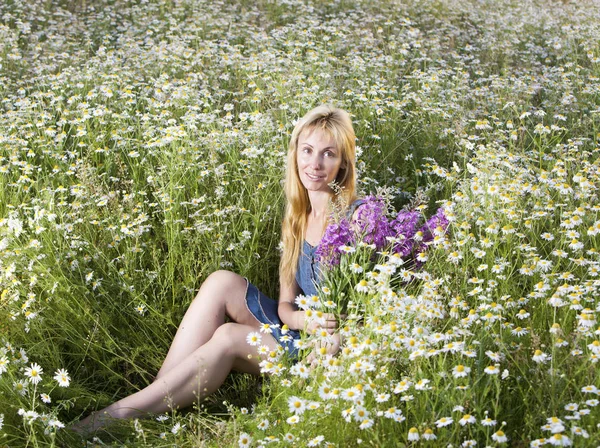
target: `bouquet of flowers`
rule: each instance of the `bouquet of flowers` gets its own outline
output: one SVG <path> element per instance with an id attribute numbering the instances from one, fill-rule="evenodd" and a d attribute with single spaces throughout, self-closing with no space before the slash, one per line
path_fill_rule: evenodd
<path id="1" fill-rule="evenodd" d="M 326 302 L 339 314 L 346 314 L 349 300 L 358 294 L 363 294 L 369 291 L 369 285 L 380 281 L 379 276 L 388 278 L 394 274 L 399 266 L 409 265 L 418 269 L 427 258 L 425 254 L 427 248 L 437 238 L 443 238 L 449 223 L 442 208 L 438 209 L 434 215 L 427 219 L 422 214 L 425 207 L 415 205 L 397 212 L 389 205 L 389 201 L 383 195 L 371 195 L 366 197 L 358 209 L 356 218 L 344 217 L 334 220 L 328 226 L 317 250 L 322 272 L 322 291 L 333 299 Z"/>

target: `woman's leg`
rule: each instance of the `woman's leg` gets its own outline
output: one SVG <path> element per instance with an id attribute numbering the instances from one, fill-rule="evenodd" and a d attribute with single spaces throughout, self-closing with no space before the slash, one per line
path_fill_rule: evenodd
<path id="1" fill-rule="evenodd" d="M 157 380 L 145 388 L 112 404 L 104 409 L 87 417 L 73 428 L 77 431 L 94 431 L 103 426 L 109 419 L 134 418 L 149 413 L 160 413 L 176 408 L 188 406 L 196 401 L 200 401 L 213 392 L 222 384 L 230 371 L 235 370 L 256 374 L 260 372 L 259 366 L 260 359 L 255 349 L 246 342 L 247 333 L 258 330 L 256 326 L 233 323 L 227 323 L 218 327 L 211 339 L 195 350 L 173 368 L 166 372 Z M 278 344 L 272 336 L 264 335 L 262 342 L 274 350 Z"/>
<path id="2" fill-rule="evenodd" d="M 245 300 L 245 294 L 247 286 L 247 281 L 239 275 L 229 271 L 221 270 L 213 273 L 206 279 L 184 316 L 161 368 L 156 376 L 156 381 L 201 346 L 209 341 L 217 329 L 225 323 L 225 315 L 236 323 L 257 326 L 257 322 L 252 314 L 248 311 Z"/>

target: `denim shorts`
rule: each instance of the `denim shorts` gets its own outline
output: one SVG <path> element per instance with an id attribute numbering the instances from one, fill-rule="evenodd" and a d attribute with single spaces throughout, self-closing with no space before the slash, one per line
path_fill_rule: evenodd
<path id="1" fill-rule="evenodd" d="M 294 341 L 300 339 L 300 332 L 296 330 L 288 330 L 284 336 L 281 328 L 283 325 L 278 315 L 278 302 L 266 296 L 255 286 L 246 279 L 247 283 L 246 296 L 246 304 L 248 309 L 260 324 L 269 324 L 272 330 L 271 334 L 274 338 L 283 348 L 291 359 L 296 359 L 298 356 L 298 348 L 295 346 Z"/>

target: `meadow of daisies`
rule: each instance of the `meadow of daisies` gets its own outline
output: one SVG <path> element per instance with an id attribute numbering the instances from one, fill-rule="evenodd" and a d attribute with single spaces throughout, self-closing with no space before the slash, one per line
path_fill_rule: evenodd
<path id="1" fill-rule="evenodd" d="M 600 14 L 597 2 L 484 0 L 330 1 L 79 0 L 75 1 L 11 0 L 0 2 L 0 446 L 84 446 L 85 442 L 67 429 L 70 423 L 150 383 L 159 367 L 182 316 L 204 278 L 216 269 L 229 269 L 246 276 L 269 296 L 276 297 L 279 233 L 283 204 L 281 185 L 287 144 L 296 119 L 315 106 L 326 102 L 349 110 L 355 123 L 361 196 L 382 196 L 381 219 L 394 220 L 399 209 L 427 218 L 437 212 L 445 222 L 410 236 L 414 250 L 400 257 L 396 248 L 405 242 L 389 237 L 380 248 L 364 237 L 344 245 L 319 297 L 298 298 L 298 303 L 314 318 L 342 299 L 349 304 L 339 354 L 332 356 L 322 349 L 294 364 L 285 353 L 264 350 L 261 332 L 250 336 L 266 376 L 232 375 L 218 392 L 200 406 L 118 424 L 87 439 L 94 446 L 499 446 L 597 446 L 600 442 L 600 275 Z M 305 353 L 327 335 L 313 334 L 300 341 Z"/>

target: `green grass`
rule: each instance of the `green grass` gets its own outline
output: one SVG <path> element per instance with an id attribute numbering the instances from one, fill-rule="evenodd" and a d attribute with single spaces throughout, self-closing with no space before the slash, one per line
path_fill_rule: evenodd
<path id="1" fill-rule="evenodd" d="M 186 309 L 206 275 L 222 267 L 246 276 L 270 296 L 277 297 L 278 244 L 283 205 L 281 184 L 288 141 L 294 121 L 315 105 L 330 102 L 351 112 L 358 140 L 361 195 L 387 187 L 397 210 L 423 192 L 431 214 L 441 203 L 454 218 L 444 244 L 430 248 L 425 266 L 408 285 L 393 277 L 388 282 L 400 298 L 401 309 L 383 313 L 380 288 L 359 304 L 365 323 L 349 325 L 348 336 L 361 344 L 370 338 L 379 352 L 337 356 L 345 375 L 330 380 L 342 389 L 371 383 L 392 395 L 386 405 L 401 407 L 406 420 L 398 423 L 376 414 L 384 408 L 369 391 L 364 402 L 376 424 L 367 430 L 343 419 L 344 401 L 327 402 L 317 395 L 328 368 L 320 365 L 307 381 L 289 372 L 262 379 L 236 374 L 199 408 L 175 413 L 168 421 L 125 422 L 98 436 L 108 444 L 138 446 L 237 445 L 241 432 L 250 433 L 256 445 L 270 435 L 281 440 L 288 431 L 300 447 L 319 435 L 334 445 L 409 446 L 408 430 L 432 428 L 438 443 L 459 445 L 468 440 L 495 445 L 492 435 L 502 427 L 512 445 L 523 446 L 553 432 L 542 429 L 548 417 L 560 417 L 575 446 L 595 446 L 598 442 L 598 407 L 585 403 L 594 396 L 580 389 L 598 384 L 593 348 L 598 324 L 584 331 L 578 323 L 585 314 L 596 316 L 597 235 L 587 233 L 598 219 L 599 62 L 598 16 L 592 3 L 418 1 L 414 2 L 225 2 L 216 4 L 153 1 L 138 5 L 118 0 L 97 2 L 6 2 L 0 5 L 0 324 L 7 370 L 0 365 L 0 444 L 11 446 L 61 446 L 78 443 L 66 430 L 44 432 L 51 417 L 67 423 L 147 385 L 157 371 Z M 418 328 L 464 344 L 476 354 L 475 358 L 444 351 L 412 360 L 407 347 L 390 352 L 394 338 L 420 335 Z M 318 410 L 307 412 L 296 426 L 287 423 L 289 396 L 322 402 Z M 43 381 L 22 395 L 14 388 L 32 362 L 43 366 Z M 358 355 L 373 362 L 381 376 L 348 374 Z M 432 390 L 390 393 L 403 378 L 413 383 L 429 378 Z M 501 353 L 500 369 L 510 372 L 506 379 L 483 372 L 492 361 L 485 351 Z M 58 368 L 68 369 L 72 382 L 66 389 L 51 379 Z M 471 367 L 469 381 L 451 376 L 457 363 Z M 23 422 L 19 409 L 47 415 L 30 425 Z M 464 324 L 471 309 L 479 316 L 499 315 L 494 323 L 483 319 Z M 569 421 L 566 404 L 590 411 Z M 541 365 L 531 359 L 537 349 L 553 358 Z M 476 424 L 458 425 L 464 411 L 476 416 Z M 452 415 L 454 424 L 437 429 L 436 420 Z M 553 306 L 549 301 L 558 290 L 565 305 Z M 587 440 L 570 432 L 575 425 L 589 433 Z M 493 428 L 480 425 L 486 415 L 498 422 Z M 444 311 L 443 319 L 426 314 L 431 307 Z M 536 267 L 541 259 L 553 261 L 548 271 Z M 40 402 L 41 390 L 52 397 L 51 405 Z M 517 325 L 528 331 L 523 337 L 512 334 Z M 257 427 L 266 417 L 271 425 L 264 432 Z M 187 427 L 175 434 L 170 431 L 177 422 Z M 24 350 L 29 361 L 19 362 L 19 348 Z M 377 326 L 398 331 L 382 335 Z M 482 291 L 469 296 L 482 279 Z M 567 220 L 582 215 L 572 228 Z M 413 298 L 423 307 L 410 309 Z M 521 321 L 520 308 L 531 315 Z M 426 341 L 427 351 L 440 348 Z M 583 247 L 569 246 L 577 238 Z M 505 263 L 502 273 L 492 267 Z"/>

